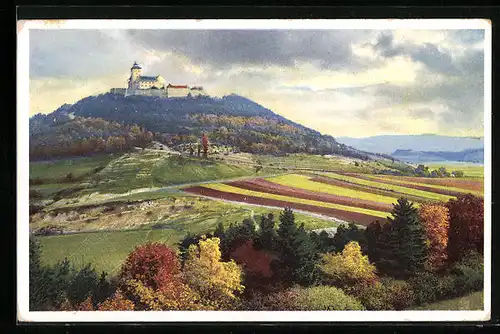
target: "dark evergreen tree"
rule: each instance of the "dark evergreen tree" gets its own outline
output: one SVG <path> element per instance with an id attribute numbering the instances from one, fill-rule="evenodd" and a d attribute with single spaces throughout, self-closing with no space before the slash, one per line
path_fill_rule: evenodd
<path id="1" fill-rule="evenodd" d="M 30 235 L 29 242 L 29 310 L 42 310 L 46 305 L 48 301 L 47 290 L 46 284 L 47 284 L 46 274 L 41 265 L 40 255 L 41 251 L 39 241 L 34 236 Z"/>
<path id="2" fill-rule="evenodd" d="M 358 242 L 364 254 L 367 252 L 367 244 L 365 236 L 364 231 L 359 228 L 355 223 L 350 223 L 347 227 L 341 224 L 337 229 L 336 233 L 333 239 L 334 246 L 336 252 L 341 252 L 344 248 L 349 242 L 354 241 Z"/>
<path id="3" fill-rule="evenodd" d="M 259 249 L 269 250 L 273 250 L 276 248 L 277 234 L 275 227 L 274 216 L 272 213 L 269 213 L 267 217 L 262 214 L 259 226 L 259 231 L 258 236 L 255 241 L 255 247 Z"/>
<path id="4" fill-rule="evenodd" d="M 219 222 L 214 233 L 214 236 L 222 240 L 224 236 L 224 226 L 222 221 L 219 221 Z"/>
<path id="5" fill-rule="evenodd" d="M 296 267 L 293 268 L 293 277 L 294 281 L 300 284 L 308 285 L 313 283 L 317 277 L 316 262 L 318 260 L 319 256 L 318 250 L 316 245 L 311 238 L 309 233 L 306 232 L 304 228 L 304 224 L 301 224 L 293 240 L 293 246 L 296 259 Z"/>
<path id="6" fill-rule="evenodd" d="M 405 198 L 400 198 L 394 206 L 392 213 L 394 218 L 388 217 L 389 224 L 383 227 L 381 242 L 381 251 L 379 261 L 377 265 L 383 270 L 392 275 L 402 277 L 413 274 L 424 269 L 424 265 L 428 254 L 428 249 L 424 227 L 421 223 L 417 209 Z"/>
<path id="7" fill-rule="evenodd" d="M 381 244 L 381 240 L 383 225 L 378 219 L 377 221 L 370 223 L 365 230 L 365 236 L 367 252 L 368 256 L 369 256 L 370 262 L 374 263 L 379 262 L 380 256 Z"/>
<path id="8" fill-rule="evenodd" d="M 104 271 L 100 274 L 95 291 L 93 293 L 92 297 L 92 301 L 94 308 L 97 308 L 98 304 L 102 303 L 102 302 L 111 297 L 115 291 L 114 287 L 111 283 L 107 278 L 108 274 Z"/>
<path id="9" fill-rule="evenodd" d="M 278 236 L 278 244 L 279 260 L 275 260 L 271 264 L 273 270 L 282 280 L 288 284 L 298 283 L 303 284 L 308 284 L 312 283 L 315 277 L 315 272 L 314 268 L 316 259 L 318 255 L 317 247 L 313 240 L 305 230 L 303 223 L 298 229 L 295 222 L 295 216 L 290 208 L 285 208 L 280 215 L 280 224 L 277 232 Z"/>
<path id="10" fill-rule="evenodd" d="M 315 232 L 311 232 L 310 235 L 311 240 L 316 244 L 316 247 L 319 253 L 324 253 L 333 252 L 335 251 L 335 247 L 333 242 L 333 238 L 325 231 L 324 230 L 319 233 L 319 234 Z"/>
<path id="11" fill-rule="evenodd" d="M 99 278 L 97 273 L 90 263 L 89 263 L 79 270 L 72 269 L 73 274 L 72 278 L 68 285 L 67 294 L 68 299 L 71 304 L 75 306 L 84 301 L 89 297 L 93 295 L 97 289 L 98 283 Z"/>

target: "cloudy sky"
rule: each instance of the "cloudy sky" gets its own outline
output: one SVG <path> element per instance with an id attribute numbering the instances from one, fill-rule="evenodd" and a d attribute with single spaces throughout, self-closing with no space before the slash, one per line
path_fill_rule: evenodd
<path id="1" fill-rule="evenodd" d="M 65 103 L 73 103 L 87 96 L 106 92 L 110 87 L 125 87 L 131 65 L 135 61 L 142 63 L 144 76 L 160 74 L 172 84 L 202 85 L 210 95 L 221 96 L 234 93 L 247 97 L 288 118 L 326 134 L 357 137 L 387 134 L 412 134 L 431 133 L 462 136 L 483 136 L 484 80 L 484 30 L 212 30 L 55 30 L 30 30 L 30 114 L 49 113 Z"/>

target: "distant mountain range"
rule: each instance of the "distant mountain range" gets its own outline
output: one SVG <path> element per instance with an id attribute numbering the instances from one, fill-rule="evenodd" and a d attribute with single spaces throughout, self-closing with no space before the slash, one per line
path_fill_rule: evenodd
<path id="1" fill-rule="evenodd" d="M 484 149 L 470 149 L 457 152 L 441 151 L 437 152 L 405 150 L 396 150 L 391 156 L 399 160 L 410 163 L 442 162 L 448 161 L 451 162 L 461 162 L 480 163 L 484 163 Z"/>
<path id="2" fill-rule="evenodd" d="M 423 135 L 387 135 L 362 138 L 340 137 L 336 137 L 339 142 L 363 151 L 389 154 L 395 158 L 400 160 L 412 162 L 435 161 L 467 161 L 471 162 L 475 161 L 482 162 L 484 153 L 484 138 L 470 137 L 457 137 L 427 134 Z"/>

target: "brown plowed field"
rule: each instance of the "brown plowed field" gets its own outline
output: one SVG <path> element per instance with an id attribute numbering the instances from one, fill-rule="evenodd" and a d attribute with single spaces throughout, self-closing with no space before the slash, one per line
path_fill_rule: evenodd
<path id="1" fill-rule="evenodd" d="M 269 193 L 279 195 L 288 196 L 310 200 L 332 203 L 380 211 L 389 212 L 392 210 L 392 205 L 378 202 L 341 196 L 330 194 L 311 191 L 293 187 L 286 186 L 261 179 L 252 179 L 254 180 L 229 182 L 228 185 L 250 190 Z"/>
<path id="2" fill-rule="evenodd" d="M 384 184 L 395 185 L 413 189 L 425 191 L 443 195 L 454 196 L 465 195 L 466 191 L 462 192 L 452 191 L 454 190 L 441 189 L 430 187 L 423 185 L 419 185 L 411 184 L 407 182 L 391 179 L 385 179 L 379 178 L 375 180 L 375 179 L 358 174 L 349 175 L 357 178 L 374 182 L 378 182 Z"/>
<path id="3" fill-rule="evenodd" d="M 312 205 L 284 201 L 272 199 L 261 198 L 253 196 L 244 195 L 221 191 L 203 187 L 201 186 L 195 186 L 182 189 L 185 190 L 184 191 L 199 195 L 226 200 L 239 202 L 258 205 L 278 207 L 284 208 L 289 207 L 298 210 L 306 211 L 336 218 L 347 221 L 353 221 L 362 225 L 367 225 L 376 220 L 383 220 L 379 217 L 359 213 L 330 208 L 320 207 Z"/>
<path id="4" fill-rule="evenodd" d="M 312 178 L 309 180 L 316 182 L 328 184 L 332 185 L 351 189 L 381 195 L 392 197 L 405 197 L 412 201 L 424 203 L 422 202 L 428 202 L 429 200 L 425 198 L 413 195 L 401 193 L 394 191 L 386 190 L 378 188 L 362 185 L 352 183 L 331 178 L 325 177 L 317 176 Z"/>
<path id="5" fill-rule="evenodd" d="M 387 179 L 398 180 L 405 181 L 423 183 L 433 185 L 452 187 L 475 191 L 483 191 L 484 189 L 483 182 L 478 181 L 466 180 L 455 179 L 443 178 L 431 178 L 417 177 L 395 176 L 384 176 L 380 178 Z"/>

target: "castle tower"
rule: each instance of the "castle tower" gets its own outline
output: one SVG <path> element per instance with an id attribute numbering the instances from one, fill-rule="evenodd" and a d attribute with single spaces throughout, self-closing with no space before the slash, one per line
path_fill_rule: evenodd
<path id="1" fill-rule="evenodd" d="M 135 61 L 133 65 L 131 68 L 131 75 L 129 79 L 128 86 L 129 89 L 136 89 L 136 83 L 140 77 L 142 73 L 142 67 L 136 62 Z"/>

